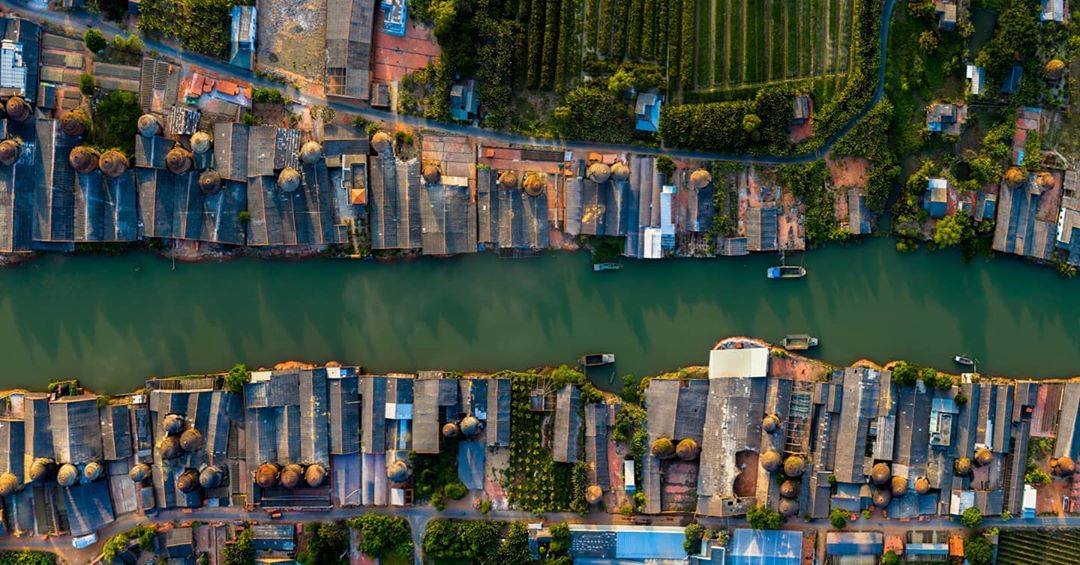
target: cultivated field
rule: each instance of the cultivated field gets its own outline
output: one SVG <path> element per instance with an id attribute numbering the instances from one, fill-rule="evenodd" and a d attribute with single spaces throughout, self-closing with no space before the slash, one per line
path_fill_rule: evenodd
<path id="1" fill-rule="evenodd" d="M 784 80 L 810 77 L 829 78 L 842 75 L 848 71 L 851 60 L 850 40 L 853 23 L 853 0 L 697 0 L 695 23 L 694 89 L 698 91 L 716 91 Z"/>
<path id="2" fill-rule="evenodd" d="M 999 565 L 1064 565 L 1077 563 L 1078 548 L 1080 548 L 1080 531 L 1073 529 L 1060 529 L 1058 530 L 1002 530 L 999 537 L 998 560 Z"/>

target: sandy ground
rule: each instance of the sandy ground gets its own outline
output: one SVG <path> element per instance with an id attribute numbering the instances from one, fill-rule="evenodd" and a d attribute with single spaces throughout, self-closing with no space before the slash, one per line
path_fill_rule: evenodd
<path id="1" fill-rule="evenodd" d="M 852 187 L 865 188 L 867 181 L 867 174 L 870 162 L 863 158 L 846 157 L 838 160 L 827 159 L 827 165 L 833 185 L 837 187 Z"/>
<path id="2" fill-rule="evenodd" d="M 433 37 L 431 29 L 409 18 L 404 38 L 395 36 L 383 32 L 381 24 L 386 16 L 377 4 L 373 28 L 372 53 L 372 80 L 393 83 L 400 81 L 403 76 L 425 66 L 433 59 L 441 55 L 441 50 Z"/>
<path id="3" fill-rule="evenodd" d="M 289 2 L 278 0 L 267 0 L 260 3 L 257 15 L 257 62 L 259 70 L 277 70 L 301 76 L 311 80 L 321 80 L 325 74 L 327 5 L 325 0 L 304 0 Z"/>

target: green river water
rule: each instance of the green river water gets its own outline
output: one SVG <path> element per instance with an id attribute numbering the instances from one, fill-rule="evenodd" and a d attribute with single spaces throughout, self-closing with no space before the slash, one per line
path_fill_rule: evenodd
<path id="1" fill-rule="evenodd" d="M 239 360 L 255 366 L 288 359 L 357 363 L 373 371 L 411 371 L 428 368 L 489 370 L 572 362 L 585 352 L 615 352 L 618 372 L 642 375 L 707 361 L 707 351 L 721 336 L 750 334 L 777 342 L 785 333 L 804 332 L 821 337 L 822 345 L 813 355 L 841 365 L 862 357 L 883 360 L 898 358 L 952 369 L 951 356 L 960 352 L 978 358 L 983 372 L 1014 376 L 1066 376 L 1080 373 L 1080 282 L 1012 258 L 977 259 L 965 265 L 955 252 L 898 254 L 888 238 L 814 250 L 804 256 L 809 277 L 793 281 L 766 281 L 764 271 L 776 256 L 628 263 L 621 272 L 593 273 L 586 254 L 554 254 L 532 259 L 500 259 L 490 255 L 386 264 L 320 259 L 295 262 L 240 260 L 225 263 L 177 264 L 141 253 L 124 256 L 47 256 L 0 273 L 0 387 L 44 387 L 48 379 L 73 376 L 101 392 L 120 392 L 137 386 L 148 376 L 223 370 Z"/>

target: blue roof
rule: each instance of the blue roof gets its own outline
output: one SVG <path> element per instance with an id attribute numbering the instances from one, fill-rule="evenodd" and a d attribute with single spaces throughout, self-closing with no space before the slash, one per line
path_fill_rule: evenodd
<path id="1" fill-rule="evenodd" d="M 617 531 L 616 536 L 616 559 L 686 559 L 686 552 L 682 545 L 685 540 L 685 534 L 680 531 L 665 531 L 644 530 L 640 531 Z"/>
<path id="2" fill-rule="evenodd" d="M 924 203 L 924 207 L 929 213 L 932 218 L 940 218 L 946 215 L 947 211 L 947 207 L 946 203 L 927 200 Z"/>
<path id="3" fill-rule="evenodd" d="M 1014 93 L 1018 90 L 1021 78 L 1023 68 L 1019 64 L 1015 64 L 1010 69 L 1004 80 L 1001 90 L 1003 93 L 1010 94 Z"/>
<path id="4" fill-rule="evenodd" d="M 660 121 L 660 114 L 663 98 L 653 93 L 639 93 L 635 106 L 636 129 L 641 131 L 656 132 Z"/>
<path id="5" fill-rule="evenodd" d="M 728 565 L 797 565 L 801 562 L 802 548 L 802 531 L 736 529 L 728 556 Z"/>

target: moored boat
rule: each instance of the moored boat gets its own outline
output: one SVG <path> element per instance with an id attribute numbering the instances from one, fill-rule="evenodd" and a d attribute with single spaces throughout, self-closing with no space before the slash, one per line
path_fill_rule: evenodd
<path id="1" fill-rule="evenodd" d="M 818 338 L 805 334 L 789 334 L 783 338 L 783 347 L 787 350 L 797 351 L 806 350 L 817 346 L 819 342 Z"/>
<path id="2" fill-rule="evenodd" d="M 593 265 L 593 270 L 596 272 L 612 270 L 618 270 L 622 269 L 622 265 L 620 263 L 610 262 L 605 262 L 603 263 L 597 263 Z"/>
<path id="3" fill-rule="evenodd" d="M 974 366 L 975 364 L 974 360 L 966 356 L 960 355 L 956 355 L 953 359 L 955 363 L 966 366 Z"/>
<path id="4" fill-rule="evenodd" d="M 585 367 L 597 367 L 614 363 L 615 361 L 615 355 L 611 353 L 599 353 L 595 354 L 588 354 L 582 357 L 582 365 Z"/>
<path id="5" fill-rule="evenodd" d="M 805 268 L 801 266 L 790 266 L 782 265 L 768 268 L 767 273 L 767 278 L 772 279 L 801 278 L 806 276 L 807 272 Z"/>

